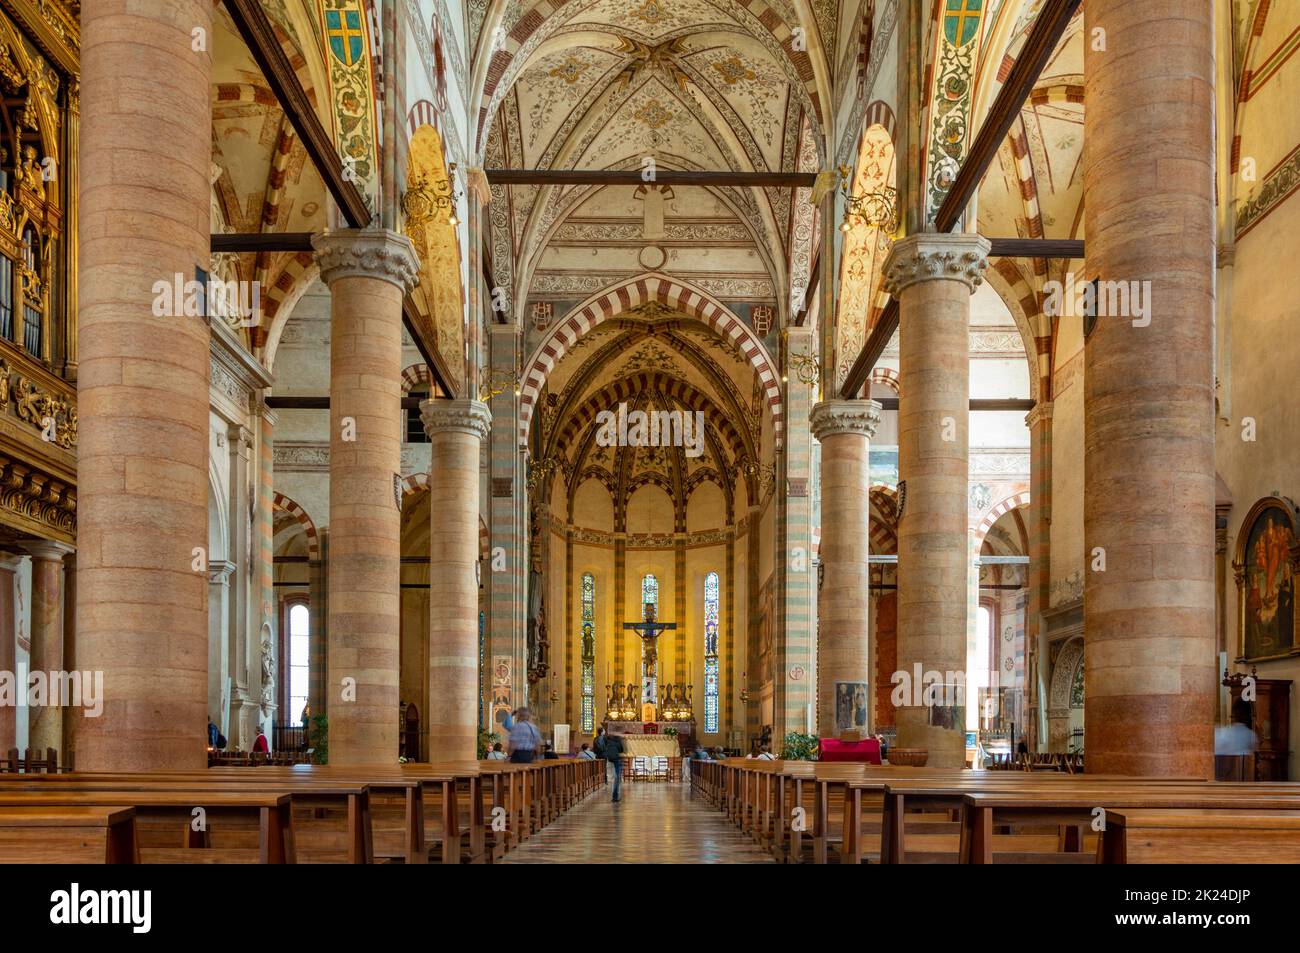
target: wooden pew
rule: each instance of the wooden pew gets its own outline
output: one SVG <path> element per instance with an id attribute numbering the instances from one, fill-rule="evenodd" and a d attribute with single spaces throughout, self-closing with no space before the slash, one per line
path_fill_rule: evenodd
<path id="1" fill-rule="evenodd" d="M 1193 778 L 1137 779 L 1116 776 L 1078 775 L 1044 772 L 997 772 L 967 771 L 945 778 L 911 778 L 886 781 L 883 795 L 870 779 L 854 783 L 855 796 L 881 802 L 880 863 L 929 862 L 952 862 L 959 859 L 960 845 L 956 850 L 947 842 L 932 841 L 912 844 L 916 849 L 905 848 L 904 833 L 914 825 L 908 818 L 908 810 L 924 812 L 952 812 L 963 816 L 966 793 L 1044 791 L 1050 793 L 1073 791 L 1101 792 L 1108 786 L 1143 783 L 1150 787 L 1173 788 L 1205 785 L 1205 781 Z M 1084 848 L 1084 839 L 1092 837 L 1075 826 L 1053 824 L 1049 819 L 1037 824 L 1039 832 L 1025 831 L 994 835 L 994 847 L 1002 851 L 1018 851 L 1043 855 L 1045 860 L 1054 855 L 1057 862 L 1072 862 L 1074 857 L 1058 858 L 1063 854 L 1077 854 Z M 860 844 L 853 844 L 853 862 L 859 862 L 863 853 Z M 850 810 L 857 813 L 862 806 L 855 802 Z M 1014 834 L 1021 840 L 1005 840 Z"/>
<path id="2" fill-rule="evenodd" d="M 249 862 L 276 864 L 296 863 L 294 833 L 289 795 L 276 793 L 156 790 L 118 791 L 86 791 L 66 788 L 58 790 L 22 791 L 0 791 L 0 809 L 21 808 L 37 811 L 70 808 L 133 808 L 140 863 L 214 863 Z M 194 830 L 194 808 L 202 808 L 205 813 L 204 829 Z M 222 844 L 215 847 L 212 840 L 213 826 Z"/>
<path id="3" fill-rule="evenodd" d="M 1248 809 L 1236 810 L 1146 809 L 1107 811 L 1105 828 L 1098 845 L 1097 862 L 1104 864 L 1199 863 L 1225 864 L 1300 863 L 1300 810 L 1271 811 Z"/>
<path id="4" fill-rule="evenodd" d="M 0 807 L 0 864 L 139 864 L 140 856 L 134 809 L 130 807 L 109 807 L 76 805 L 63 807 Z"/>
<path id="5" fill-rule="evenodd" d="M 1013 855 L 995 858 L 993 832 L 997 825 L 1055 824 L 1077 829 L 1090 826 L 1100 807 L 1108 827 L 1111 812 L 1135 812 L 1153 809 L 1255 813 L 1262 811 L 1300 810 L 1300 784 L 1263 784 L 1227 782 L 1163 783 L 1142 778 L 1087 786 L 1065 785 L 1054 791 L 1036 787 L 1013 791 L 968 793 L 963 796 L 964 808 L 960 859 L 965 863 L 1017 862 L 1041 859 Z M 1076 849 L 1064 851 L 1066 861 L 1093 862 L 1096 857 L 1082 853 Z"/>
<path id="6" fill-rule="evenodd" d="M 134 792 L 163 790 L 188 793 L 197 806 L 203 806 L 213 796 L 235 793 L 288 794 L 295 819 L 296 863 L 374 863 L 369 789 L 364 782 L 320 775 L 278 775 L 280 769 L 262 768 L 256 772 L 237 768 L 218 768 L 204 770 L 119 773 L 85 772 L 60 775 L 7 776 L 0 780 L 0 793 L 21 790 L 41 791 Z"/>

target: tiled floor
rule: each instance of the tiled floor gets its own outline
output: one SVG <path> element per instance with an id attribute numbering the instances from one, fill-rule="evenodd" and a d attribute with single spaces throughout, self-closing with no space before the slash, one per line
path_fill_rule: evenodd
<path id="1" fill-rule="evenodd" d="M 772 857 L 735 829 L 718 811 L 701 799 L 692 799 L 687 784 L 659 782 L 623 783 L 621 802 L 611 803 L 609 787 L 603 788 L 504 857 L 504 863 L 773 863 Z"/>

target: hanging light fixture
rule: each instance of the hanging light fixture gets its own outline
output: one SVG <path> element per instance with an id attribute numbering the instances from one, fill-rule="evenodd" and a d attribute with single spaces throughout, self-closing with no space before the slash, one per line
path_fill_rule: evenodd
<path id="1" fill-rule="evenodd" d="M 896 189 L 885 186 L 864 194 L 854 194 L 850 187 L 851 174 L 848 166 L 842 164 L 839 168 L 840 178 L 840 191 L 845 203 L 844 218 L 839 229 L 846 233 L 856 226 L 861 225 L 882 230 L 892 235 L 898 227 Z"/>
<path id="2" fill-rule="evenodd" d="M 453 162 L 448 165 L 449 173 L 447 178 L 440 181 L 431 182 L 427 173 L 421 175 L 402 196 L 401 205 L 408 228 L 419 228 L 432 221 L 441 214 L 446 214 L 448 224 L 454 227 L 460 222 L 456 209 L 463 193 L 455 188 L 453 181 L 457 165 Z"/>

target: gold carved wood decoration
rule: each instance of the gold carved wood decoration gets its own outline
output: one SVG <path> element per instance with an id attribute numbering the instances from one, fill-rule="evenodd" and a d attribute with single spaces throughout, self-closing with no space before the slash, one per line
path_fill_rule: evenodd
<path id="1" fill-rule="evenodd" d="M 74 486 L 6 455 L 0 455 L 0 521 L 37 533 L 52 531 L 70 541 L 75 535 L 76 490 Z"/>
<path id="2" fill-rule="evenodd" d="M 78 420 L 75 398 L 72 393 L 53 390 L 22 373 L 13 373 L 7 360 L 0 357 L 0 411 L 33 426 L 44 441 L 66 450 L 74 449 L 77 440 Z"/>

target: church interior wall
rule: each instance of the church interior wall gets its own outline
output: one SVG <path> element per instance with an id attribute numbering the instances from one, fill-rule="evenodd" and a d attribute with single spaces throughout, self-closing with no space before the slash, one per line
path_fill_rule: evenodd
<path id="1" fill-rule="evenodd" d="M 1083 359 L 1081 323 L 1064 317 L 1059 322 L 1060 342 L 1057 347 L 1052 424 L 1052 515 L 1050 535 L 1050 603 L 1052 607 L 1082 598 L 1085 563 L 1083 525 L 1084 457 L 1083 424 Z"/>
<path id="2" fill-rule="evenodd" d="M 1275 251 L 1300 233 L 1300 195 L 1293 194 L 1236 242 L 1228 341 L 1231 363 L 1224 380 L 1231 416 L 1217 428 L 1216 465 L 1233 503 L 1227 517 L 1226 559 L 1230 562 L 1221 596 L 1225 606 L 1227 659 L 1238 658 L 1239 607 L 1238 592 L 1231 567 L 1246 514 L 1259 498 L 1278 494 L 1300 504 L 1300 476 L 1295 465 L 1297 436 L 1300 432 L 1300 396 L 1295 389 L 1296 367 L 1300 365 L 1300 337 L 1294 332 L 1300 320 L 1300 275 L 1292 268 L 1280 268 Z M 1248 672 L 1257 667 L 1259 678 L 1292 679 L 1290 737 L 1300 738 L 1300 655 L 1273 661 L 1232 663 L 1230 669 Z M 1291 778 L 1300 777 L 1300 758 L 1293 739 L 1289 768 Z M 1291 122 L 1293 135 L 1300 142 L 1300 121 Z M 1291 68 L 1291 77 L 1300 76 L 1300 65 Z"/>

